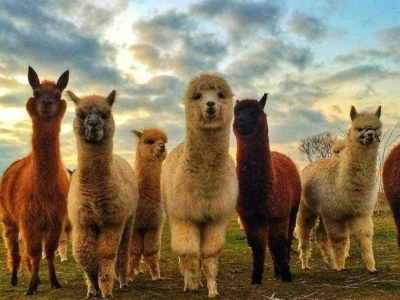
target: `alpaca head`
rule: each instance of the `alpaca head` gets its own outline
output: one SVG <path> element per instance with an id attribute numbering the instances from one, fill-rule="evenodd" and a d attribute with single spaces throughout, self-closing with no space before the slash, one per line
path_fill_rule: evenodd
<path id="1" fill-rule="evenodd" d="M 232 119 L 233 115 L 233 94 L 230 87 L 224 78 L 216 74 L 208 74 L 206 73 L 192 79 L 189 84 L 184 99 L 186 115 L 186 120 L 188 128 L 213 129 L 220 129 L 228 126 Z"/>
<path id="2" fill-rule="evenodd" d="M 165 145 L 168 141 L 166 133 L 160 129 L 156 128 L 145 128 L 143 132 L 135 130 L 130 131 L 136 136 L 137 142 L 137 152 L 144 160 L 149 161 L 156 161 L 161 162 L 165 160 L 167 153 Z"/>
<path id="3" fill-rule="evenodd" d="M 344 140 L 336 140 L 332 146 L 331 153 L 332 153 L 332 157 L 340 157 L 341 153 L 343 153 L 343 151 L 346 146 L 346 141 Z"/>
<path id="4" fill-rule="evenodd" d="M 33 68 L 29 66 L 28 71 L 28 79 L 29 83 L 33 90 L 33 96 L 28 100 L 27 107 L 28 112 L 31 117 L 38 117 L 46 119 L 61 115 L 62 116 L 64 115 L 66 107 L 66 102 L 61 99 L 62 92 L 68 84 L 69 78 L 69 72 L 68 70 L 63 73 L 58 80 L 56 84 L 53 81 L 45 80 L 41 83 L 37 74 Z"/>
<path id="5" fill-rule="evenodd" d="M 111 109 L 116 97 L 116 91 L 114 90 L 106 97 L 104 97 L 93 95 L 81 98 L 77 97 L 73 92 L 67 90 L 67 93 L 71 99 L 76 105 L 76 117 L 73 124 L 75 136 L 83 141 L 90 143 L 100 143 L 113 137 L 115 128 L 115 125 Z"/>
<path id="6" fill-rule="evenodd" d="M 358 113 L 353 105 L 351 108 L 350 115 L 352 122 L 352 124 L 348 134 L 349 134 L 351 140 L 356 141 L 356 140 L 361 144 L 367 146 L 380 142 L 380 137 L 382 134 L 382 124 L 380 120 L 381 110 L 381 106 L 379 106 L 375 113 L 368 113 L 364 112 Z"/>
<path id="7" fill-rule="evenodd" d="M 241 136 L 248 135 L 255 133 L 258 133 L 262 130 L 268 130 L 266 115 L 264 112 L 264 108 L 266 103 L 268 93 L 265 93 L 259 101 L 251 99 L 247 99 L 240 101 L 236 101 L 236 104 L 234 108 L 234 116 L 233 129 L 236 136 L 241 135 Z"/>

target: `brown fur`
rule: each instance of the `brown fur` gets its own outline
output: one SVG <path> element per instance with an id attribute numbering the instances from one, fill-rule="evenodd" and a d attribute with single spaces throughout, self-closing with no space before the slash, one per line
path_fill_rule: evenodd
<path id="1" fill-rule="evenodd" d="M 29 66 L 28 78 L 35 96 L 28 99 L 26 107 L 32 121 L 33 132 L 32 137 L 32 151 L 28 156 L 13 163 L 5 172 L 1 182 L 0 213 L 4 228 L 3 235 L 8 251 L 8 261 L 12 271 L 11 285 L 15 286 L 18 281 L 18 271 L 21 257 L 19 253 L 18 239 L 19 231 L 25 247 L 26 262 L 31 275 L 30 285 L 25 294 L 30 295 L 36 293 L 40 281 L 38 273 L 43 244 L 48 265 L 51 288 L 61 288 L 56 276 L 54 261 L 54 252 L 56 251 L 67 214 L 67 196 L 69 185 L 69 181 L 61 161 L 59 137 L 61 122 L 66 109 L 66 101 L 61 99 L 61 93 L 67 85 L 69 75 L 68 70 L 61 76 L 56 84 L 51 81 L 43 81 L 41 84 L 35 71 Z"/>
<path id="2" fill-rule="evenodd" d="M 309 270 L 308 261 L 311 255 L 310 242 L 310 234 L 318 218 L 320 221 L 316 231 L 317 239 L 324 261 L 337 270 L 345 270 L 345 259 L 349 249 L 350 235 L 353 234 L 361 250 L 364 261 L 369 272 L 376 272 L 372 246 L 373 229 L 372 214 L 377 199 L 376 188 L 376 164 L 382 124 L 380 120 L 381 107 L 374 113 L 357 113 L 353 106 L 350 115 L 352 123 L 346 138 L 346 144 L 339 157 L 318 160 L 311 163 L 302 170 L 301 175 L 303 191 L 296 226 L 296 234 L 299 240 L 300 257 L 303 269 Z"/>
<path id="3" fill-rule="evenodd" d="M 165 213 L 161 202 L 160 179 L 163 161 L 166 159 L 167 153 L 165 146 L 168 140 L 165 132 L 157 128 L 145 128 L 143 132 L 132 130 L 137 140 L 135 166 L 135 170 L 138 180 L 139 194 L 139 198 L 135 222 L 131 241 L 130 256 L 130 262 L 128 278 L 132 279 L 135 273 L 138 274 L 143 273 L 140 266 L 141 256 L 150 268 L 151 276 L 153 280 L 161 279 L 159 263 L 160 255 L 162 229 L 165 219 Z"/>

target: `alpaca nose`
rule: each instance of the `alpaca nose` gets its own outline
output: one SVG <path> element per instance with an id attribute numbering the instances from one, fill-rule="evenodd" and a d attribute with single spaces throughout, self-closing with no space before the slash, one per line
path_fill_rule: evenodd
<path id="1" fill-rule="evenodd" d="M 209 101 L 205 104 L 210 107 L 211 107 L 215 106 L 215 102 L 213 101 Z"/>
<path id="2" fill-rule="evenodd" d="M 159 147 L 159 151 L 162 153 L 165 152 L 165 145 L 163 144 L 162 143 Z"/>

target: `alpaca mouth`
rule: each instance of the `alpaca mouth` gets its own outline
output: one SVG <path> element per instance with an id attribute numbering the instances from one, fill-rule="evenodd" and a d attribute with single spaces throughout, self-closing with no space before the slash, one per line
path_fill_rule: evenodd
<path id="1" fill-rule="evenodd" d="M 216 116 L 216 109 L 213 107 L 208 107 L 206 110 L 206 114 L 210 117 L 212 117 Z"/>
<path id="2" fill-rule="evenodd" d="M 104 134 L 103 130 L 96 130 L 98 129 L 92 130 L 89 129 L 85 131 L 85 137 L 87 141 L 92 142 L 100 141 L 103 138 Z"/>

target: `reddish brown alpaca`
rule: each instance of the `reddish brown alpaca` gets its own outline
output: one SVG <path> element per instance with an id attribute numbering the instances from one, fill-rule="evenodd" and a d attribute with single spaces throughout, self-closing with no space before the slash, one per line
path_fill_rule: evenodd
<path id="1" fill-rule="evenodd" d="M 397 229 L 397 243 L 400 248 L 400 143 L 392 149 L 383 166 L 383 171 L 382 176 L 384 191 L 387 200 L 390 206 L 394 219 Z"/>
<path id="2" fill-rule="evenodd" d="M 239 195 L 237 210 L 242 222 L 249 246 L 253 249 L 253 269 L 251 284 L 261 284 L 264 269 L 265 255 L 267 244 L 273 259 L 275 276 L 286 282 L 292 281 L 289 265 L 291 244 L 301 195 L 301 184 L 298 171 L 292 160 L 283 154 L 270 151 L 267 118 L 263 110 L 267 99 L 267 93 L 259 100 L 249 100 L 237 101 L 234 110 L 234 120 L 233 127 L 237 142 L 237 171 L 239 183 Z"/>
<path id="3" fill-rule="evenodd" d="M 18 236 L 20 230 L 25 250 L 26 263 L 31 274 L 31 280 L 26 295 L 35 294 L 40 281 L 38 273 L 42 250 L 42 240 L 48 265 L 51 288 L 60 288 L 61 286 L 56 277 L 54 259 L 54 252 L 56 251 L 67 214 L 67 196 L 69 185 L 69 181 L 61 161 L 59 138 L 61 124 L 66 108 L 66 101 L 61 99 L 61 95 L 69 80 L 69 71 L 64 72 L 56 83 L 44 80 L 41 84 L 35 71 L 29 66 L 28 79 L 35 95 L 27 100 L 26 108 L 32 120 L 33 133 L 32 138 L 32 152 L 27 156 L 14 162 L 5 172 L 1 182 L 0 209 L 0 214 L 4 229 L 3 235 L 8 251 L 8 259 L 9 265 L 12 270 L 11 285 L 15 286 L 18 281 L 18 273 L 21 257 L 19 253 Z"/>

